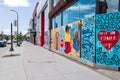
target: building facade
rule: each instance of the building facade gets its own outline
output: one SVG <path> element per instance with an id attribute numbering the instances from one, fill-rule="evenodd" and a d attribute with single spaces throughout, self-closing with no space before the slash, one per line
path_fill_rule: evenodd
<path id="1" fill-rule="evenodd" d="M 32 17 L 29 22 L 30 30 L 30 42 L 34 43 L 35 46 L 37 43 L 36 36 L 37 30 L 36 32 L 37 28 L 37 10 L 39 3 L 40 2 L 37 2 L 34 9 L 32 16 Z"/>
<path id="2" fill-rule="evenodd" d="M 49 14 L 49 16 L 51 24 L 51 32 L 50 37 L 51 35 L 51 41 L 50 46 L 51 50 L 59 52 L 62 54 L 64 54 L 72 56 L 76 58 L 78 58 L 86 63 L 94 64 L 100 66 L 104 67 L 103 66 L 107 67 L 120 69 L 120 42 L 119 38 L 120 32 L 120 23 L 119 25 L 120 20 L 118 19 L 120 16 L 120 6 L 120 0 L 110 0 L 112 1 L 106 0 L 52 0 L 53 2 L 53 7 Z"/>
<path id="3" fill-rule="evenodd" d="M 46 48 L 49 48 L 49 20 L 48 16 L 49 10 L 49 0 L 41 0 L 40 3 L 40 4 L 37 11 L 38 12 L 37 17 L 38 15 L 38 26 L 37 26 L 39 30 L 37 34 L 38 35 L 39 45 Z"/>
<path id="4" fill-rule="evenodd" d="M 87 63 L 93 66 L 95 65 L 101 67 L 114 68 L 120 70 L 120 18 L 120 0 L 110 0 L 112 1 L 106 0 L 41 0 L 41 1 L 37 10 L 37 34 L 36 32 L 37 37 L 37 41 L 39 45 L 44 47 L 46 48 L 50 48 L 50 50 L 58 52 L 61 54 L 70 56 L 75 59 L 77 59 L 82 62 Z"/>

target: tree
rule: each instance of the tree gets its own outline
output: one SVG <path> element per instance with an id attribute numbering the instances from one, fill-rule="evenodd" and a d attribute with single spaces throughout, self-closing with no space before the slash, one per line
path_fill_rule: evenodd
<path id="1" fill-rule="evenodd" d="M 18 42 L 22 42 L 24 39 L 24 37 L 22 33 L 20 32 L 17 36 L 17 38 Z"/>

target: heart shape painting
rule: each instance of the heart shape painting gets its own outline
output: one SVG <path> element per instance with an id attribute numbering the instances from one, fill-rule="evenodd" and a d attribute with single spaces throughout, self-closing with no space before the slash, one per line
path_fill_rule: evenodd
<path id="1" fill-rule="evenodd" d="M 103 46 L 109 51 L 110 51 L 113 46 L 118 42 L 119 38 L 119 36 L 120 36 L 118 31 L 117 30 L 113 30 L 109 32 L 102 30 L 104 31 L 100 31 L 98 34 L 98 39 Z"/>

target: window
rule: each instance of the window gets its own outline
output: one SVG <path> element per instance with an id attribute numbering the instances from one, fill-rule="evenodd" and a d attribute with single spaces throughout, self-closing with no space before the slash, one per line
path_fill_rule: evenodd
<path id="1" fill-rule="evenodd" d="M 119 3 L 118 5 L 119 1 L 120 0 L 106 0 L 106 1 L 108 5 L 107 13 L 108 11 L 108 13 L 111 12 L 118 12 L 118 7 Z"/>
<path id="2" fill-rule="evenodd" d="M 105 13 L 116 12 L 120 11 L 119 10 L 120 3 L 119 5 L 120 0 L 96 0 L 98 1 L 97 4 L 98 5 L 97 9 L 98 9 L 97 13 Z"/>
<path id="3" fill-rule="evenodd" d="M 61 14 L 58 15 L 58 17 L 57 15 L 55 19 L 56 23 L 55 22 L 56 26 L 56 27 L 60 27 L 61 25 Z"/>
<path id="4" fill-rule="evenodd" d="M 79 16 L 80 12 L 79 9 L 80 11 L 79 6 L 79 1 L 76 2 L 71 6 L 68 8 L 69 12 L 68 14 L 69 18 L 68 16 L 69 23 L 79 20 L 80 17 Z"/>
<path id="5" fill-rule="evenodd" d="M 58 15 L 54 18 L 52 20 L 52 28 L 62 27 L 60 26 L 62 26 L 61 19 L 61 14 Z"/>
<path id="6" fill-rule="evenodd" d="M 59 0 L 52 0 L 53 2 L 53 7 L 55 7 L 58 1 Z"/>
<path id="7" fill-rule="evenodd" d="M 53 27 L 55 28 L 60 26 L 64 26 L 65 25 L 73 22 L 81 19 L 86 17 L 90 17 L 95 16 L 95 9 L 96 5 L 95 7 L 96 0 L 78 0 L 78 1 L 72 4 L 72 5 L 62 12 L 61 13 L 61 14 L 55 17 L 52 21 Z"/>
<path id="8" fill-rule="evenodd" d="M 95 7 L 96 0 L 79 0 L 79 3 L 80 7 L 79 5 L 80 9 L 80 19 L 84 18 L 89 17 L 95 16 L 95 9 L 96 5 Z"/>
<path id="9" fill-rule="evenodd" d="M 56 28 L 55 27 L 55 19 L 53 17 L 52 22 L 52 29 Z"/>
<path id="10" fill-rule="evenodd" d="M 44 20 L 45 24 L 45 31 L 48 31 L 48 26 L 49 28 L 48 24 L 49 24 L 48 11 L 48 7 L 46 7 L 45 12 L 45 18 L 44 16 L 45 20 L 44 18 L 45 22 Z"/>
<path id="11" fill-rule="evenodd" d="M 69 12 L 69 9 L 65 9 L 67 10 L 63 11 L 63 18 L 62 16 L 63 20 L 63 25 L 70 23 L 69 22 L 69 14 L 68 16 Z"/>
<path id="12" fill-rule="evenodd" d="M 73 4 L 67 9 L 63 11 L 63 25 L 73 22 L 79 20 L 80 17 L 79 16 L 80 13 L 79 8 L 79 1 L 78 1 Z"/>

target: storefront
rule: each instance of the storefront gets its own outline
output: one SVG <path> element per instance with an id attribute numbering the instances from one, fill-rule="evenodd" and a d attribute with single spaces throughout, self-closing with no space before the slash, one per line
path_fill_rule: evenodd
<path id="1" fill-rule="evenodd" d="M 59 52 L 62 54 L 65 54 L 73 56 L 76 58 L 79 58 L 84 61 L 89 62 L 93 64 L 110 67 L 120 67 L 120 42 L 119 38 L 120 34 L 120 26 L 119 21 L 120 23 L 119 16 L 120 18 L 119 5 L 119 0 L 114 1 L 114 0 L 109 1 L 107 0 L 53 0 L 53 7 L 49 14 L 49 17 L 51 21 L 51 32 L 50 37 L 51 35 L 51 41 L 50 45 L 51 50 Z"/>
<path id="2" fill-rule="evenodd" d="M 42 0 L 40 3 L 38 10 L 38 27 L 39 31 L 38 35 L 39 33 L 38 37 L 39 35 L 39 39 L 40 43 L 39 41 L 40 46 L 44 46 L 45 48 L 49 48 L 49 20 L 48 16 L 49 8 L 49 0 Z"/>
<path id="3" fill-rule="evenodd" d="M 30 27 L 30 42 L 32 42 L 35 46 L 37 43 L 36 37 L 37 29 L 37 10 L 39 3 L 40 2 L 37 2 L 34 9 L 32 16 L 32 19 L 31 17 L 29 25 Z"/>

